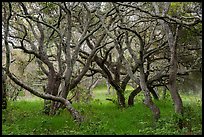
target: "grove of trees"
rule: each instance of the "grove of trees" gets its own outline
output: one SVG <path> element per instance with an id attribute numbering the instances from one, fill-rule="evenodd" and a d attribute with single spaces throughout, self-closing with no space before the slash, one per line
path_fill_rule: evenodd
<path id="1" fill-rule="evenodd" d="M 144 98 L 143 103 L 151 110 L 154 120 L 160 119 L 160 110 L 154 102 L 154 99 L 159 99 L 156 88 L 163 88 L 165 93 L 167 88 L 170 93 L 174 107 L 175 113 L 182 115 L 183 111 L 183 104 L 179 92 L 187 85 L 184 83 L 191 83 L 195 82 L 193 79 L 200 81 L 202 74 L 202 2 L 2 2 L 2 8 L 2 96 L 3 98 L 2 107 L 6 109 L 6 103 L 9 92 L 8 87 L 10 83 L 14 83 L 34 95 L 45 100 L 44 105 L 44 112 L 49 115 L 55 115 L 59 108 L 66 108 L 77 122 L 83 122 L 83 117 L 72 105 L 72 99 L 69 95 L 74 92 L 84 92 L 82 91 L 73 90 L 84 80 L 88 80 L 89 90 L 97 81 L 97 77 L 103 77 L 115 89 L 117 97 L 117 105 L 121 108 L 126 108 L 134 105 L 135 98 L 140 91 L 144 94 Z M 131 82 L 134 89 L 127 98 L 125 97 L 126 87 Z M 28 71 L 28 66 L 31 71 Z"/>

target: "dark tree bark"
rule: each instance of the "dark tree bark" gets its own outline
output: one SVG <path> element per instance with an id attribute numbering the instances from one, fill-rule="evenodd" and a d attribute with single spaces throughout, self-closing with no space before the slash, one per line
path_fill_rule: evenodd
<path id="1" fill-rule="evenodd" d="M 134 104 L 134 99 L 136 95 L 137 97 L 137 93 L 138 95 L 141 91 L 141 87 L 140 86 L 138 87 L 131 92 L 128 99 L 128 106 L 133 106 Z M 158 100 L 159 98 L 155 91 L 152 87 L 148 87 L 149 90 L 152 95 L 153 95 L 154 99 Z"/>
<path id="2" fill-rule="evenodd" d="M 159 97 L 153 87 L 149 86 L 148 87 L 148 88 L 150 92 L 153 96 L 154 99 L 159 100 Z"/>
<path id="3" fill-rule="evenodd" d="M 137 94 L 141 92 L 141 87 L 140 86 L 138 87 L 131 92 L 128 99 L 128 106 L 133 106 L 134 104 L 134 99 Z"/>
<path id="4" fill-rule="evenodd" d="M 49 73 L 48 77 L 48 81 L 46 91 L 45 93 L 52 94 L 50 95 L 57 96 L 58 94 L 58 90 L 61 82 L 60 77 L 59 75 L 58 75 L 53 71 Z M 52 115 L 54 115 L 56 112 L 56 106 L 55 108 L 56 105 L 54 104 L 58 102 L 52 101 L 51 102 L 49 110 L 49 114 Z"/>
<path id="5" fill-rule="evenodd" d="M 179 115 L 183 116 L 183 105 L 182 100 L 178 92 L 176 83 L 177 73 L 177 67 L 176 50 L 176 43 L 170 47 L 171 53 L 170 68 L 169 72 L 170 70 L 169 79 L 169 87 L 171 96 L 174 103 L 175 113 Z M 182 118 L 179 117 L 178 121 L 178 125 L 181 130 L 183 127 L 183 122 Z"/>
<path id="6" fill-rule="evenodd" d="M 126 106 L 125 103 L 124 91 L 118 84 L 118 82 L 114 81 L 109 70 L 108 69 L 104 64 L 103 62 L 102 64 L 102 61 L 99 57 L 95 56 L 95 60 L 98 65 L 103 70 L 107 77 L 108 81 L 115 89 L 117 94 L 117 98 L 118 104 L 121 108 L 124 108 Z"/>
<path id="7" fill-rule="evenodd" d="M 109 65 L 109 68 L 107 67 L 108 65 L 106 64 L 108 64 L 107 60 L 106 59 L 108 58 L 104 58 L 98 57 L 96 54 L 94 57 L 94 60 L 98 66 L 102 69 L 103 74 L 101 75 L 104 76 L 108 81 L 110 85 L 111 83 L 111 85 L 116 91 L 117 95 L 117 99 L 118 105 L 122 108 L 124 108 L 126 106 L 125 103 L 124 90 L 126 89 L 122 89 L 120 85 L 119 84 L 119 77 L 115 76 L 115 80 L 111 74 L 110 68 L 111 69 L 112 69 L 110 65 Z M 93 46 L 88 38 L 87 41 L 86 39 L 87 44 L 92 50 Z M 107 52 L 106 54 L 108 55 L 108 51 L 109 53 L 112 48 L 110 48 Z M 118 75 L 119 72 L 115 72 L 114 74 Z M 98 43 L 99 45 L 100 39 L 95 43 Z M 105 36 L 105 32 L 104 34 L 100 37 L 104 37 Z M 113 69 L 113 71 L 118 71 L 114 69 Z M 110 61 L 109 63 L 110 64 Z"/>
<path id="8" fill-rule="evenodd" d="M 120 90 L 117 91 L 116 89 L 117 93 L 117 97 L 118 103 L 121 108 L 125 108 L 126 106 L 125 102 L 124 91 Z"/>

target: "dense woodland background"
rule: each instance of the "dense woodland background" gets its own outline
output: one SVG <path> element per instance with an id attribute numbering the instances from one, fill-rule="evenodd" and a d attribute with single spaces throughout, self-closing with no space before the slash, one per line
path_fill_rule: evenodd
<path id="1" fill-rule="evenodd" d="M 70 115 L 73 119 L 75 124 L 86 123 L 86 115 L 89 115 L 91 103 L 97 102 L 107 102 L 116 107 L 113 112 L 109 112 L 104 109 L 104 113 L 114 113 L 120 110 L 129 111 L 128 109 L 133 109 L 127 114 L 136 113 L 136 108 L 147 109 L 142 114 L 146 112 L 151 115 L 153 125 L 162 119 L 163 113 L 167 114 L 176 115 L 175 125 L 181 130 L 186 128 L 186 119 L 191 119 L 192 114 L 187 114 L 187 111 L 197 107 L 201 110 L 202 100 L 202 2 L 2 2 L 2 99 L 3 119 L 8 122 L 7 117 L 8 115 L 21 112 L 11 112 L 12 103 L 27 99 L 37 98 L 37 102 L 32 104 L 41 104 L 39 109 L 43 109 L 41 117 L 47 116 L 48 119 L 54 116 L 65 116 Z M 199 122 L 195 124 L 199 127 L 193 132 L 191 127 L 184 133 L 195 134 L 200 134 L 202 123 L 199 123 L 202 115 L 201 111 L 197 111 L 201 115 L 193 117 Z M 171 105 L 163 112 L 164 101 L 166 101 Z M 187 108 L 185 102 L 186 98 L 193 108 Z M 107 131 L 108 134 L 129 134 L 129 133 L 119 132 L 115 133 Z M 85 132 L 72 132 L 64 134 L 84 134 Z M 86 134 L 98 134 L 93 131 Z M 19 104 L 20 108 L 24 109 L 23 104 Z M 103 135 L 106 131 L 98 133 Z M 197 101 L 198 106 L 193 105 Z M 131 135 L 136 133 L 130 131 Z"/>

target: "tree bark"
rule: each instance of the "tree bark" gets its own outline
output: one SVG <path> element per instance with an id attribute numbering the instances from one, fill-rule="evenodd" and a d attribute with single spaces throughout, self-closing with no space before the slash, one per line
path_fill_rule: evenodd
<path id="1" fill-rule="evenodd" d="M 140 86 L 138 87 L 131 92 L 128 99 L 128 106 L 133 106 L 134 104 L 134 99 L 137 94 L 141 92 L 141 87 Z"/>
<path id="2" fill-rule="evenodd" d="M 126 106 L 125 103 L 124 90 L 119 86 L 118 81 L 117 83 L 114 79 L 113 81 L 113 78 L 109 70 L 104 64 L 102 60 L 102 59 L 97 56 L 95 56 L 94 59 L 99 67 L 101 68 L 106 75 L 108 77 L 106 77 L 108 81 L 116 91 L 117 95 L 117 100 L 120 107 L 122 108 Z M 88 44 L 90 44 L 89 41 Z"/>
<path id="3" fill-rule="evenodd" d="M 6 74 L 3 74 L 2 79 L 2 109 L 7 109 L 7 97 L 6 84 Z M 2 73 L 3 73 L 3 72 L 2 71 Z"/>
<path id="4" fill-rule="evenodd" d="M 128 50 L 134 60 L 136 64 L 139 64 L 140 75 L 140 79 L 139 83 L 141 88 L 141 90 L 143 90 L 145 98 L 144 103 L 147 107 L 149 107 L 153 114 L 153 117 L 156 122 L 159 119 L 160 115 L 160 111 L 159 109 L 153 102 L 150 95 L 150 92 L 147 86 L 145 73 L 144 70 L 144 49 L 145 43 L 143 39 L 139 33 L 133 30 L 128 28 L 124 28 L 120 26 L 117 26 L 121 29 L 124 29 L 129 31 L 133 33 L 138 37 L 140 44 L 140 49 L 139 53 L 140 58 L 138 60 L 135 54 L 132 49 L 131 50 L 130 44 L 126 44 L 128 48 Z M 135 83 L 138 83 L 136 78 L 135 78 L 133 74 L 131 75 L 132 72 L 129 70 L 129 75 Z M 130 67 L 127 67 L 127 70 L 130 69 Z M 128 64 L 127 61 L 126 64 Z"/>
<path id="5" fill-rule="evenodd" d="M 144 92 L 145 99 L 144 100 L 144 104 L 148 107 L 149 107 L 153 114 L 153 118 L 156 122 L 160 117 L 160 110 L 153 102 L 150 95 L 150 92 L 145 81 L 145 77 L 143 65 L 142 65 L 138 68 L 140 68 L 140 84 L 141 88 Z"/>
<path id="6" fill-rule="evenodd" d="M 26 90 L 27 90 L 31 93 L 38 97 L 45 99 L 59 102 L 65 105 L 65 106 L 70 113 L 74 119 L 75 120 L 80 123 L 81 122 L 83 121 L 83 116 L 81 116 L 77 110 L 75 110 L 69 101 L 69 100 L 66 99 L 61 97 L 54 96 L 50 94 L 45 93 L 41 93 L 33 89 L 22 82 L 15 77 L 11 73 L 9 70 L 7 73 L 8 76 L 12 81 Z"/>
<path id="7" fill-rule="evenodd" d="M 124 92 L 120 91 L 122 90 L 118 91 L 116 89 L 117 93 L 117 97 L 118 103 L 121 108 L 125 108 L 126 107 L 125 102 Z"/>
<path id="8" fill-rule="evenodd" d="M 176 48 L 175 46 L 177 45 L 172 45 L 172 47 L 170 47 L 171 53 L 170 68 L 169 72 L 170 70 L 169 79 L 169 87 L 171 96 L 174 103 L 174 105 L 175 113 L 179 115 L 183 116 L 183 105 L 182 100 L 178 92 L 176 84 L 177 70 L 177 65 L 176 52 Z M 182 118 L 179 117 L 178 119 L 178 123 L 177 123 L 180 129 L 184 128 L 183 127 L 183 122 Z"/>
<path id="9" fill-rule="evenodd" d="M 48 81 L 47 86 L 45 90 L 45 93 L 50 94 L 54 96 L 57 96 L 59 87 L 61 82 L 60 80 L 60 76 L 57 74 L 56 73 L 54 70 L 50 70 L 48 74 Z M 60 102 L 45 100 L 44 100 L 44 113 L 50 115 L 52 115 L 56 114 L 56 109 L 57 109 L 55 104 Z"/>
<path id="10" fill-rule="evenodd" d="M 150 92 L 153 96 L 154 99 L 159 100 L 159 97 L 153 87 L 149 86 L 148 87 L 148 88 Z"/>
<path id="11" fill-rule="evenodd" d="M 176 85 L 177 69 L 177 54 L 176 50 L 177 40 L 178 36 L 179 26 L 177 25 L 175 33 L 175 35 L 173 35 L 173 33 L 171 29 L 170 28 L 169 24 L 163 21 L 164 20 L 159 20 L 162 25 L 166 35 L 168 42 L 170 50 L 170 61 L 169 78 L 169 87 L 171 96 L 174 103 L 175 111 L 178 114 L 182 114 L 183 105 L 182 102 L 181 98 L 179 94 Z M 170 3 L 165 3 L 163 6 L 162 16 L 168 15 L 167 14 Z M 158 15 L 160 14 L 158 5 L 157 4 L 153 2 L 153 5 L 155 9 L 156 14 Z"/>
<path id="12" fill-rule="evenodd" d="M 171 96 L 174 103 L 175 108 L 175 112 L 178 114 L 182 114 L 182 112 L 183 106 L 182 101 L 177 89 L 176 82 L 177 72 L 176 74 L 177 70 L 177 64 L 176 53 L 176 49 L 173 45 L 173 47 L 171 47 L 171 58 L 170 62 L 171 66 L 170 67 L 169 82 L 169 87 Z"/>
<path id="13" fill-rule="evenodd" d="M 11 3 L 8 3 L 8 6 L 7 3 L 2 3 L 4 4 L 2 8 L 2 13 L 3 11 L 2 18 L 2 23 L 3 23 L 2 25 L 4 29 L 3 28 L 4 32 L 3 30 L 4 39 L 1 39 L 5 41 L 4 42 L 6 50 L 6 69 L 4 70 L 1 71 L 3 71 L 2 78 L 2 108 L 5 109 L 7 108 L 7 95 L 6 90 L 7 92 L 6 85 L 7 73 L 9 72 L 9 68 L 11 63 L 10 52 L 10 48 L 8 43 L 9 29 L 9 22 L 12 16 L 12 8 Z M 4 73 L 5 70 L 5 74 Z"/>

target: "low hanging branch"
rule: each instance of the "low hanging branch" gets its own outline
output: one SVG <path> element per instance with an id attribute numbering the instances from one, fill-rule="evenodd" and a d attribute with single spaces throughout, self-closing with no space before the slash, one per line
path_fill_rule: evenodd
<path id="1" fill-rule="evenodd" d="M 83 117 L 79 114 L 79 112 L 74 109 L 69 100 L 66 99 L 61 97 L 54 96 L 50 94 L 39 93 L 39 92 L 33 89 L 25 84 L 19 80 L 14 76 L 13 75 L 9 70 L 7 73 L 7 74 L 12 81 L 13 79 L 13 83 L 14 82 L 18 85 L 25 89 L 36 96 L 41 98 L 55 101 L 60 102 L 65 105 L 68 111 L 70 112 L 74 119 L 75 120 L 80 123 L 81 122 L 83 121 Z M 5 68 L 2 69 L 6 70 Z"/>

